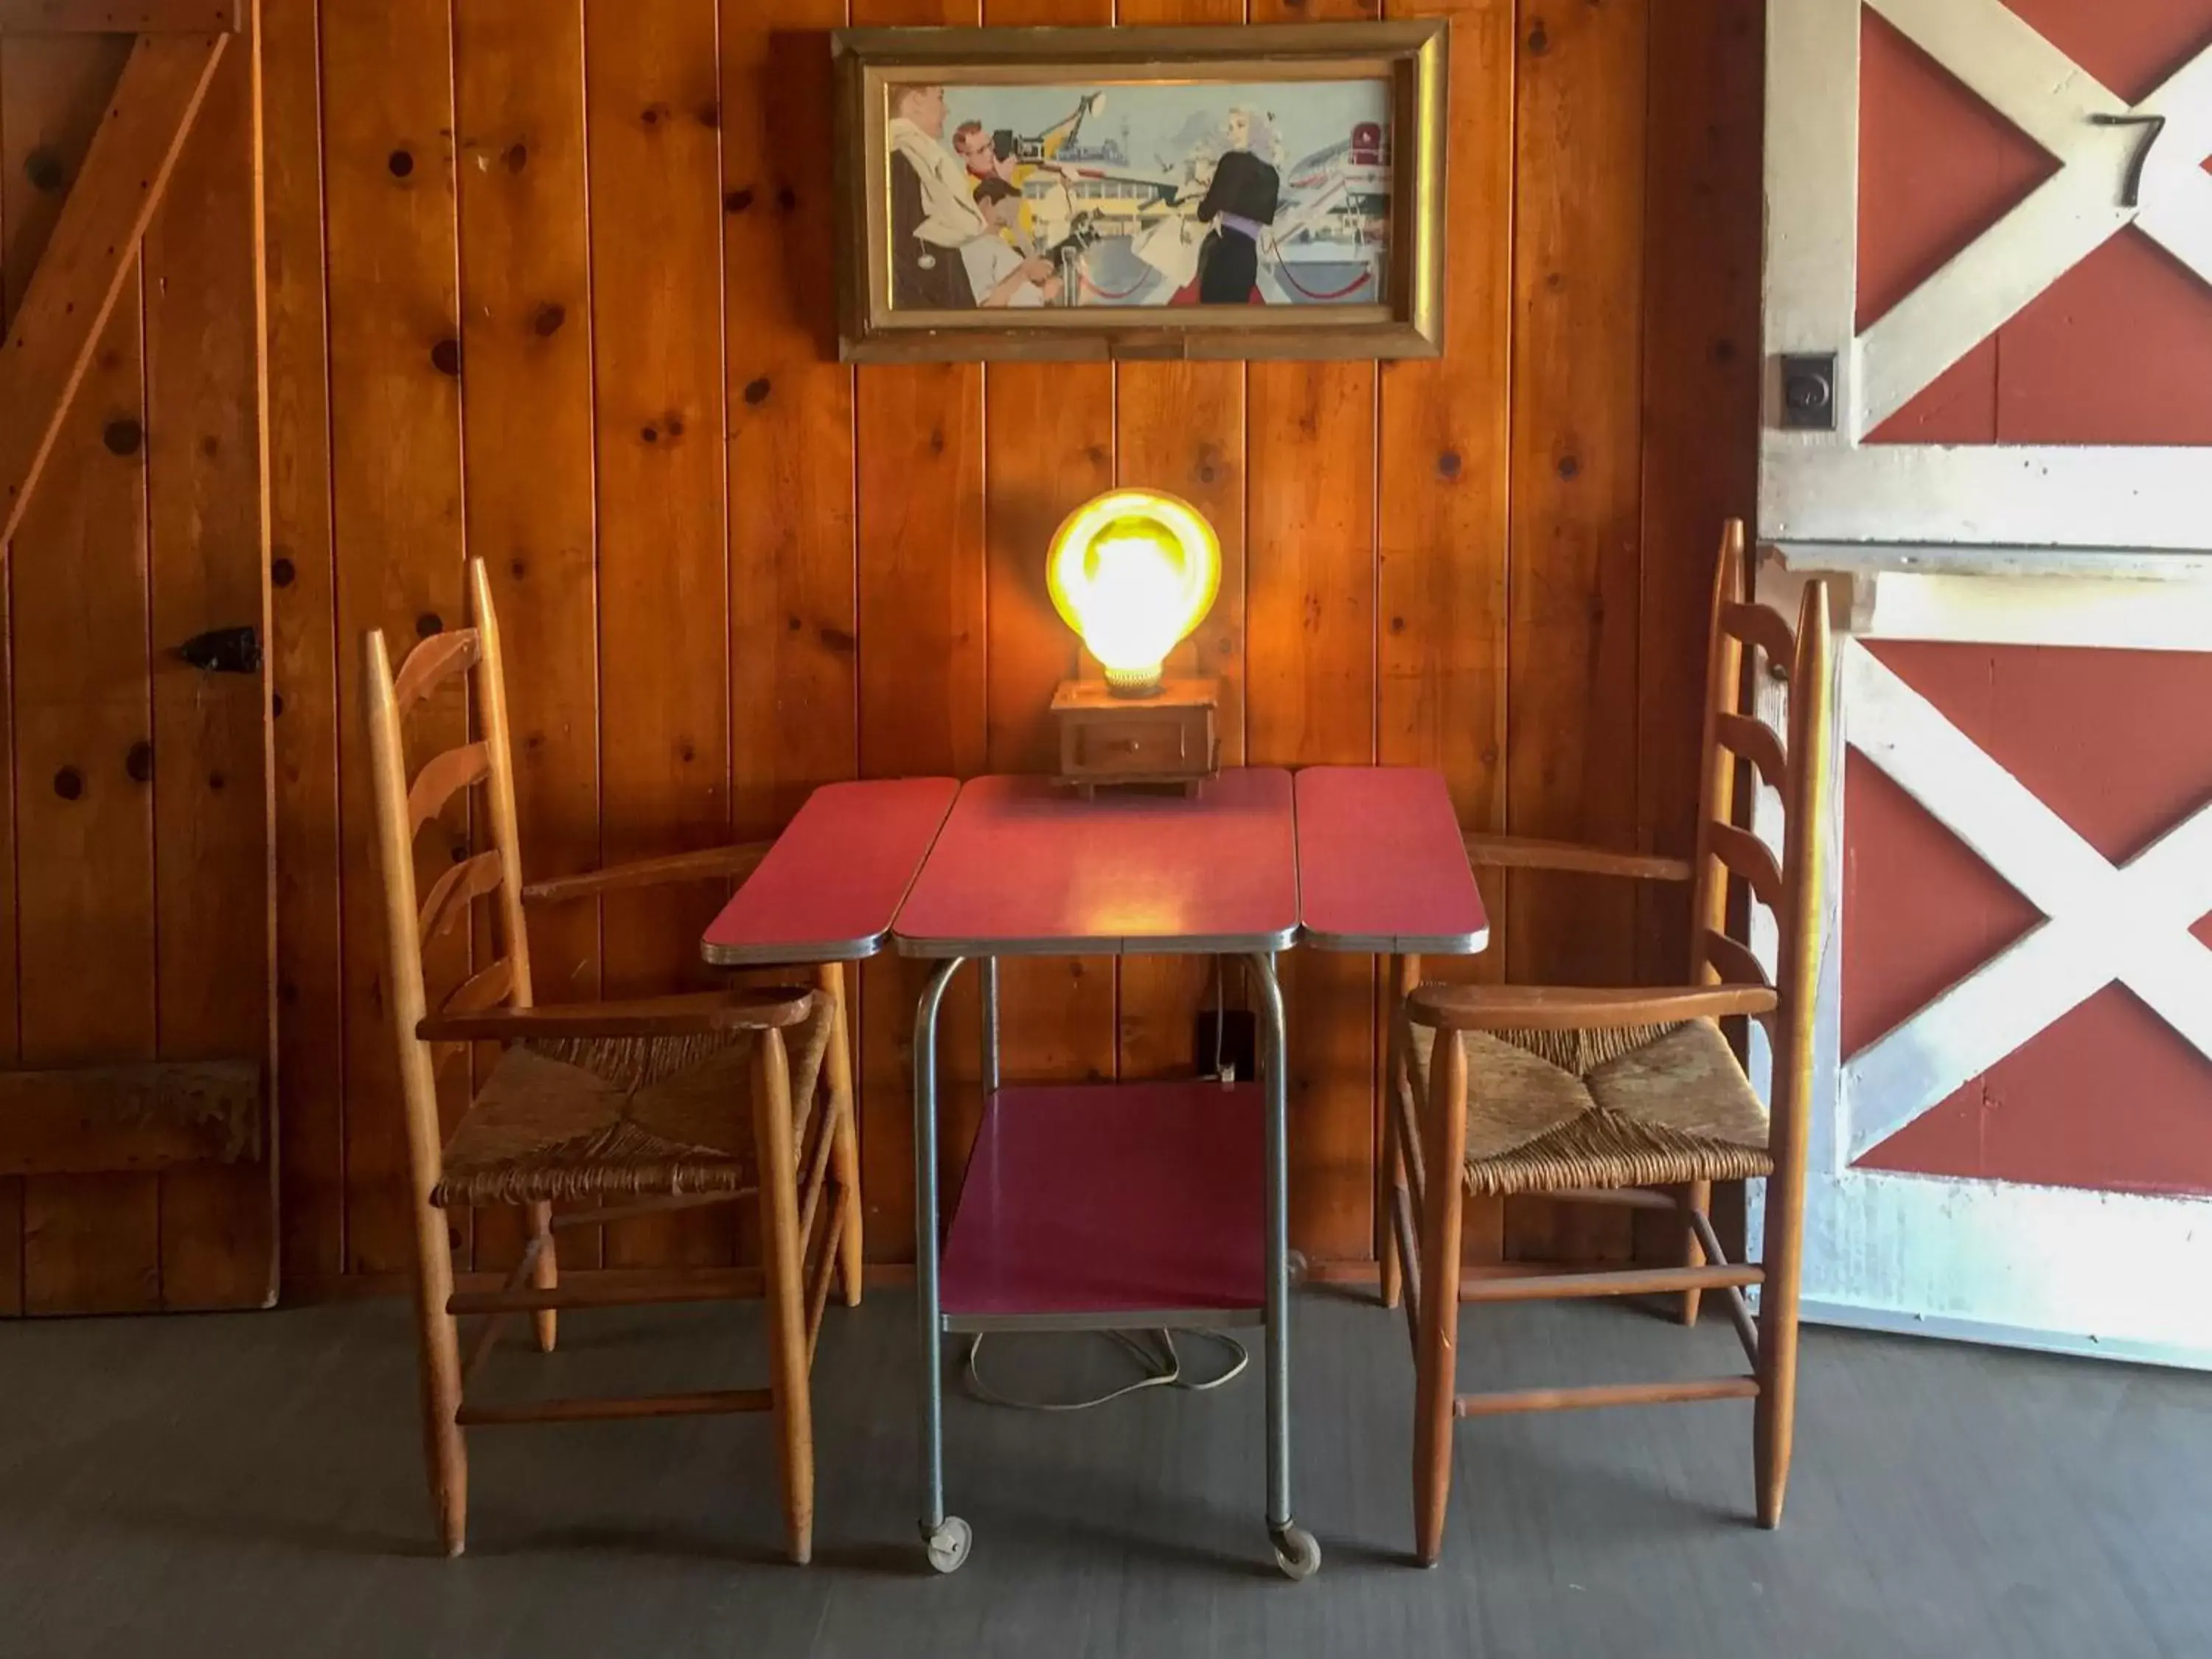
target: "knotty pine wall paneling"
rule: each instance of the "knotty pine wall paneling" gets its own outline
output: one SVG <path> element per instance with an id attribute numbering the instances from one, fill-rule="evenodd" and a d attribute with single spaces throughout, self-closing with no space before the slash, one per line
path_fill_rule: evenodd
<path id="1" fill-rule="evenodd" d="M 531 880 L 596 867 L 600 859 L 599 633 L 590 262 L 584 124 L 582 13 L 576 8 L 548 8 L 538 0 L 456 0 L 453 21 L 463 400 L 464 526 L 467 552 L 485 561 L 511 678 L 508 702 L 519 809 L 533 826 L 524 872 Z M 587 1000 L 599 994 L 599 911 L 591 902 L 534 908 L 529 920 L 532 993 L 540 1001 Z M 478 1212 L 473 1237 L 477 1267 L 505 1268 L 519 1257 L 525 1232 L 521 1212 L 506 1206 Z M 596 1265 L 601 1240 L 592 1232 L 562 1236 L 561 1261 L 573 1267 Z M 483 966 L 495 952 L 488 907 L 479 907 L 475 961 Z"/>
<path id="2" fill-rule="evenodd" d="M 1176 665 L 1224 678 L 1224 758 L 1283 764 L 1376 759 L 1440 766 L 1468 824 L 1666 849 L 1687 848 L 1705 590 L 1720 516 L 1749 508 L 1753 433 L 1759 43 L 1756 0 L 1404 0 L 1454 18 L 1447 356 L 1431 364 L 836 365 L 832 342 L 827 30 L 847 22 L 1237 22 L 1237 0 L 641 0 L 543 12 L 510 0 L 269 0 L 264 121 L 292 140 L 270 163 L 272 517 L 291 574 L 274 587 L 286 1238 L 295 1287 L 404 1266 L 365 799 L 353 782 L 358 632 L 456 617 L 465 554 L 493 562 L 526 724 L 525 848 L 541 872 L 770 832 L 823 781 L 1043 765 L 1043 702 L 1079 655 L 1043 594 L 1042 543 L 1066 506 L 1111 482 L 1175 489 L 1206 509 L 1224 541 L 1223 596 Z M 1294 1226 L 1323 1262 L 1370 1258 L 1380 1008 L 1373 962 L 1286 963 L 1294 1009 Z M 1058 961 L 1006 973 L 1009 1073 L 1152 1076 L 1183 1070 L 1206 963 Z M 1667 898 L 1536 878 L 1492 890 L 1497 942 L 1475 974 L 1615 979 L 1682 970 Z M 886 957 L 856 975 L 869 1255 L 898 1263 L 911 1251 L 911 1016 L 921 971 Z M 710 889 L 536 921 L 540 989 L 647 989 L 692 981 Z M 1474 1249 L 1486 1255 L 1624 1254 L 1631 1240 L 1610 1223 L 1530 1205 L 1496 1210 Z M 946 1186 L 956 1181 L 975 1109 L 977 1006 L 964 975 L 944 1018 Z M 606 1264 L 732 1260 L 729 1222 L 688 1219 L 608 1238 Z M 1255 0 L 1254 19 L 1358 12 Z M 489 1266 L 513 1245 L 488 1223 L 475 1259 Z"/>
<path id="3" fill-rule="evenodd" d="M 313 1286 L 345 1273 L 345 1017 L 338 770 L 339 678 L 354 673 L 355 659 L 340 651 L 335 623 L 328 332 L 325 285 L 324 141 L 318 8 L 289 0 L 272 0 L 260 13 L 266 326 L 264 352 L 269 434 L 270 624 L 264 649 L 271 689 L 280 1176 L 280 1265 L 285 1286 Z"/>
<path id="4" fill-rule="evenodd" d="M 724 427 L 721 112 L 715 0 L 587 0 L 583 9 L 598 471 L 602 853 L 614 862 L 717 844 L 731 838 L 728 558 Z M 697 940 L 721 896 L 694 885 L 620 895 L 605 903 L 603 977 L 609 994 L 643 994 L 698 973 Z M 626 1221 L 607 1232 L 607 1265 L 726 1264 L 735 1247 L 731 1211 L 709 1209 Z"/>
<path id="5" fill-rule="evenodd" d="M 1638 828 L 1638 635 L 1646 76 L 1650 0 L 1522 8 L 1516 85 L 1514 302 L 1505 819 L 1511 832 L 1633 846 Z M 1625 883 L 1517 874 L 1505 899 L 1504 969 L 1510 979 L 1537 982 L 1619 984 L 1633 977 L 1634 894 Z M 1524 1200 L 1506 1206 L 1506 1251 L 1513 1256 L 1604 1258 L 1626 1255 L 1632 1228 L 1626 1211 Z"/>
<path id="6" fill-rule="evenodd" d="M 272 916 L 265 902 L 269 858 L 264 682 L 258 676 L 204 674 L 167 648 L 209 629 L 245 624 L 266 635 L 265 583 L 256 556 L 263 534 L 256 251 L 256 40 L 247 33 L 226 50 L 143 246 L 151 686 L 151 803 L 154 819 L 158 1058 L 181 1060 L 264 1054 L 270 1044 Z M 175 1309 L 252 1306 L 272 1297 L 275 1160 L 175 1168 L 160 1176 L 159 1249 L 162 1306 Z"/>
<path id="7" fill-rule="evenodd" d="M 392 0 L 378 6 L 332 2 L 320 10 L 335 603 L 344 966 L 344 1234 L 349 1272 L 398 1273 L 412 1254 L 393 1038 L 385 1011 L 383 913 L 371 849 L 374 816 L 362 722 L 361 639 L 380 628 L 394 657 L 463 617 L 465 541 L 451 17 L 445 0 Z M 414 709 L 408 728 L 413 763 L 465 740 L 467 718 L 458 680 Z M 457 799 L 416 841 L 422 867 L 469 845 L 465 800 Z M 425 963 L 434 985 L 457 985 L 469 970 L 468 939 L 457 931 L 429 946 Z M 449 1066 L 440 1081 L 448 1125 L 463 1103 L 466 1068 Z M 467 1216 L 452 1218 L 459 1248 L 467 1249 Z"/>

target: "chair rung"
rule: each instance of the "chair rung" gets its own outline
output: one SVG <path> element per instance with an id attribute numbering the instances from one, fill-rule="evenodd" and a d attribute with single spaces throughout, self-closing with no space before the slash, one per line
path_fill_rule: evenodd
<path id="1" fill-rule="evenodd" d="M 463 1404 L 455 1419 L 462 1426 L 486 1426 L 548 1422 L 604 1420 L 766 1411 L 772 1407 L 772 1392 L 765 1388 L 624 1397 L 584 1397 L 509 1405 L 480 1406 Z"/>
<path id="2" fill-rule="evenodd" d="M 1508 1302 L 1659 1293 L 1692 1290 L 1716 1290 L 1762 1284 L 1764 1270 L 1756 1265 L 1721 1265 L 1693 1267 L 1635 1268 L 1585 1273 L 1505 1275 L 1462 1278 L 1459 1293 L 1460 1302 Z"/>
<path id="3" fill-rule="evenodd" d="M 1668 1382 L 1609 1385 L 1464 1395 L 1454 1399 L 1454 1415 L 1462 1418 L 1519 1413 L 1717 1401 L 1754 1397 L 1759 1393 L 1757 1378 L 1747 1376 Z"/>
<path id="4" fill-rule="evenodd" d="M 760 1276 L 757 1269 L 740 1269 L 709 1276 L 674 1278 L 658 1283 L 602 1284 L 586 1280 L 548 1289 L 531 1287 L 486 1291 L 456 1291 L 449 1297 L 446 1310 L 453 1316 L 546 1310 L 575 1310 L 744 1298 L 759 1294 Z"/>
<path id="5" fill-rule="evenodd" d="M 1596 1206 L 1607 1206 L 1662 1212 L 1674 1212 L 1681 1207 L 1677 1199 L 1666 1193 L 1633 1187 L 1613 1188 L 1562 1188 L 1547 1190 L 1535 1195 L 1552 1200 Z"/>
<path id="6" fill-rule="evenodd" d="M 737 1202 L 754 1195 L 757 1188 L 748 1187 L 726 1191 L 655 1196 L 626 1203 L 556 1213 L 550 1225 L 557 1232 L 589 1225 L 606 1224 L 640 1216 Z"/>

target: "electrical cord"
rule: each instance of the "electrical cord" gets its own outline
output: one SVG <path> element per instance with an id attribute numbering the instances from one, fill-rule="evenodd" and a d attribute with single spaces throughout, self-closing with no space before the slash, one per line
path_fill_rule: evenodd
<path id="1" fill-rule="evenodd" d="M 1145 1390 L 1162 1387 L 1202 1394 L 1223 1388 L 1249 1367 L 1250 1354 L 1243 1343 L 1219 1332 L 1200 1329 L 1182 1333 L 1214 1342 L 1235 1356 L 1230 1368 L 1218 1376 L 1202 1380 L 1186 1379 L 1174 1330 L 1160 1329 L 1149 1333 L 1158 1337 L 1166 1354 L 1165 1363 L 1145 1348 L 1130 1332 L 1102 1332 L 1127 1350 L 1151 1370 L 1140 1379 L 1091 1398 L 1069 1401 L 1041 1401 L 1001 1395 L 981 1377 L 977 1359 L 985 1338 L 981 1333 L 972 1336 L 966 1357 L 963 1380 L 967 1393 L 985 1403 L 1019 1410 L 1049 1413 L 1066 1413 L 1091 1409 Z"/>

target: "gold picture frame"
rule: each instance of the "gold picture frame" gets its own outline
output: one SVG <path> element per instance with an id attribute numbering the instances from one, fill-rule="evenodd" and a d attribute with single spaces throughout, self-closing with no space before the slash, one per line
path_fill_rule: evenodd
<path id="1" fill-rule="evenodd" d="M 1448 24 L 1442 18 L 1373 23 L 1127 28 L 866 28 L 835 31 L 840 360 L 852 362 L 1434 357 L 1441 352 Z M 1231 110 L 1224 138 L 1149 145 L 1140 159 L 1111 138 L 1078 145 L 1085 116 L 1115 101 L 1142 106 L 1152 133 L 1183 102 L 1198 112 L 1212 94 L 1307 84 L 1301 112 L 1358 104 L 1366 82 L 1376 83 L 1384 118 L 1288 164 L 1284 117 Z M 1032 106 L 1049 90 L 1077 97 L 1076 112 L 1036 139 L 947 118 L 949 101 L 975 101 L 999 87 Z M 1267 179 L 1249 216 L 1220 210 L 1211 181 L 1236 172 L 1231 188 L 1262 172 Z M 1230 148 L 1251 152 L 1255 118 L 1273 135 L 1263 164 L 1223 165 Z M 1249 274 L 1249 302 L 1221 303 Z M 1129 284 L 1091 279 L 1109 261 Z M 1299 270 L 1347 278 L 1307 287 Z M 1106 198 L 1096 210 L 1074 207 L 1077 195 Z"/>

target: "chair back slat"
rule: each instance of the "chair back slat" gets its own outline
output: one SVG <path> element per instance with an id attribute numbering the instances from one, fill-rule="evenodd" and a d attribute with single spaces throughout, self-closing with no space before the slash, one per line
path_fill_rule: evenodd
<path id="1" fill-rule="evenodd" d="M 403 718 L 447 679 L 460 674 L 477 665 L 480 659 L 480 637 L 473 628 L 435 635 L 416 647 L 402 662 L 394 682 L 394 700 Z"/>
<path id="2" fill-rule="evenodd" d="M 462 860 L 441 875 L 423 902 L 419 915 L 418 936 L 424 946 L 447 929 L 457 919 L 465 915 L 473 901 L 495 890 L 502 878 L 504 866 L 501 854 L 495 848 Z"/>
<path id="3" fill-rule="evenodd" d="M 1704 943 L 1706 962 L 1722 983 L 1771 988 L 1771 981 L 1758 957 L 1749 948 L 1726 933 L 1709 929 Z"/>
<path id="4" fill-rule="evenodd" d="M 1770 726 L 1752 717 L 1730 712 L 1718 715 L 1716 736 L 1720 746 L 1752 764 L 1768 787 L 1785 793 L 1789 786 L 1788 767 L 1781 738 Z"/>
<path id="5" fill-rule="evenodd" d="M 512 992 L 514 981 L 514 963 L 511 957 L 501 957 L 472 975 L 445 999 L 440 1011 L 451 1016 L 476 1012 L 502 1005 Z"/>
<path id="6" fill-rule="evenodd" d="M 1794 664 L 1797 647 L 1790 623 L 1781 614 L 1764 605 L 1741 602 L 1726 605 L 1721 612 L 1721 625 L 1724 631 L 1744 645 L 1757 648 L 1767 657 L 1770 665 L 1787 670 Z"/>
<path id="7" fill-rule="evenodd" d="M 1711 831 L 1712 855 L 1723 867 L 1747 882 L 1755 897 L 1771 911 L 1778 911 L 1785 898 L 1783 872 L 1771 850 L 1752 833 L 1730 824 L 1714 824 Z"/>
<path id="8" fill-rule="evenodd" d="M 491 757 L 487 744 L 479 741 L 442 752 L 427 763 L 415 779 L 408 795 L 409 832 L 410 841 L 461 791 L 487 779 L 491 770 Z"/>

